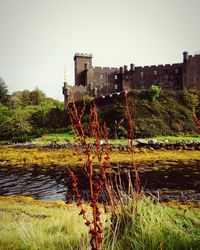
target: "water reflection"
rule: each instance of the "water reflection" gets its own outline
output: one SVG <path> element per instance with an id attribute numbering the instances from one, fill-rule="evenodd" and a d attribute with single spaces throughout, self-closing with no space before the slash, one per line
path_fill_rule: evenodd
<path id="1" fill-rule="evenodd" d="M 47 167 L 35 165 L 34 166 L 18 167 L 9 166 L 0 168 L 0 195 L 21 195 L 30 196 L 37 199 L 52 200 L 64 200 L 71 201 L 72 197 L 71 188 L 71 182 L 69 178 L 67 169 L 62 166 L 52 165 Z M 189 199 L 196 200 L 200 200 L 200 161 L 195 161 L 185 162 L 179 161 L 161 162 L 157 161 L 138 165 L 140 168 L 140 186 L 144 188 L 146 192 L 152 195 L 159 195 L 161 199 L 174 199 L 185 200 Z M 125 191 L 127 189 L 127 181 L 128 177 L 127 172 L 131 167 L 124 163 L 122 164 L 117 164 L 113 165 L 113 182 L 114 186 L 121 185 Z M 88 190 L 87 179 L 78 166 L 74 170 L 79 180 L 79 189 L 87 200 Z M 132 179 L 134 182 L 134 173 L 132 173 Z M 104 199 L 105 194 L 102 194 L 102 199 Z"/>

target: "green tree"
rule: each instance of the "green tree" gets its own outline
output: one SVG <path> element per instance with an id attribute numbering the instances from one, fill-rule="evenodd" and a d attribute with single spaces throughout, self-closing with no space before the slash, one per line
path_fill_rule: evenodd
<path id="1" fill-rule="evenodd" d="M 22 106 L 27 106 L 32 104 L 30 94 L 31 92 L 30 91 L 25 89 L 25 90 L 22 91 L 21 96 L 21 100 Z"/>
<path id="2" fill-rule="evenodd" d="M 159 97 L 161 90 L 157 85 L 152 85 L 150 91 L 150 96 L 152 101 L 154 101 Z"/>
<path id="3" fill-rule="evenodd" d="M 38 105 L 47 98 L 46 97 L 46 96 L 44 92 L 43 92 L 38 88 L 36 88 L 36 89 L 30 92 L 30 99 L 32 104 L 34 105 Z"/>
<path id="4" fill-rule="evenodd" d="M 185 92 L 184 90 L 182 94 L 183 96 L 183 100 L 186 106 L 191 110 L 194 115 L 196 111 L 197 106 L 198 108 L 199 102 L 199 97 L 197 93 L 191 92 L 185 90 Z"/>
<path id="5" fill-rule="evenodd" d="M 24 136 L 29 135 L 32 131 L 32 127 L 29 121 L 30 117 L 30 114 L 22 110 L 21 110 L 18 109 L 13 111 L 12 115 L 8 116 L 6 116 L 0 126 L 0 132 L 1 136 L 5 139 L 10 139 L 14 137 Z"/>
<path id="6" fill-rule="evenodd" d="M 11 96 L 9 100 L 9 104 L 11 108 L 15 108 L 15 109 L 21 106 L 22 102 L 21 104 L 21 99 L 18 97 L 14 95 L 15 96 Z"/>
<path id="7" fill-rule="evenodd" d="M 0 79 L 0 103 L 5 103 L 7 99 L 8 92 L 8 88 L 3 79 L 1 77 Z"/>

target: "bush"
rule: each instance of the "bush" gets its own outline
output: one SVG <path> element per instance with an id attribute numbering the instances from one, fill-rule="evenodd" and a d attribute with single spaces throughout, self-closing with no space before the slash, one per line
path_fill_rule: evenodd
<path id="1" fill-rule="evenodd" d="M 152 85 L 150 91 L 150 96 L 152 101 L 154 101 L 159 97 L 161 90 L 157 85 Z"/>
<path id="2" fill-rule="evenodd" d="M 29 135 L 32 133 L 33 129 L 30 123 L 29 118 L 30 120 L 30 115 L 27 113 L 21 110 L 15 110 L 11 116 L 7 116 L 4 120 L 0 126 L 1 137 L 5 139 L 10 139 L 14 137 L 19 137 Z"/>
<path id="3" fill-rule="evenodd" d="M 182 96 L 184 102 L 187 108 L 188 108 L 193 112 L 191 113 L 195 114 L 196 109 L 199 103 L 199 98 L 197 94 L 197 93 L 185 91 L 183 91 Z"/>

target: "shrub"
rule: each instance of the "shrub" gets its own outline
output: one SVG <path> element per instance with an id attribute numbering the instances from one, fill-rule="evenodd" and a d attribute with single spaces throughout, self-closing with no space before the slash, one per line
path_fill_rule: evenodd
<path id="1" fill-rule="evenodd" d="M 195 113 L 197 105 L 198 107 L 199 102 L 199 98 L 197 94 L 198 93 L 190 92 L 185 90 L 184 92 L 183 90 L 182 97 L 184 102 L 187 107 L 191 110 L 194 115 Z"/>
<path id="2" fill-rule="evenodd" d="M 154 101 L 159 97 L 161 90 L 157 85 L 152 85 L 150 91 L 150 96 L 152 101 Z"/>

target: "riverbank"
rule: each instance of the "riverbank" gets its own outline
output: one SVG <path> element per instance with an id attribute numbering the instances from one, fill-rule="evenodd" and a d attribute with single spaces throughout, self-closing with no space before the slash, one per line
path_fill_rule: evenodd
<path id="1" fill-rule="evenodd" d="M 200 150 L 200 137 L 165 137 L 160 137 L 161 140 L 153 139 L 137 139 L 133 141 L 133 145 L 134 145 L 136 149 L 146 148 L 147 149 L 173 150 L 183 149 L 190 150 Z M 74 148 L 74 144 L 73 140 L 72 140 L 68 142 L 61 140 L 62 141 L 56 140 L 49 141 L 43 142 L 45 141 L 35 140 L 37 141 L 20 143 L 8 144 L 7 147 L 17 148 L 32 149 L 30 148 L 47 149 L 66 149 L 73 150 Z M 124 140 L 120 139 L 122 140 L 109 140 L 109 147 L 111 151 L 123 152 L 124 151 L 129 151 L 129 149 L 128 140 Z M 95 146 L 91 143 L 95 140 L 89 139 L 88 140 L 90 141 L 91 145 L 91 150 L 95 150 Z M 104 139 L 103 141 L 102 139 L 101 144 L 102 150 L 106 147 Z"/>
<path id="2" fill-rule="evenodd" d="M 4 147 L 0 147 L 0 166 L 24 166 L 37 164 L 40 165 L 46 165 L 46 166 L 54 164 L 65 165 L 63 166 L 69 165 L 73 165 L 82 164 L 78 160 L 79 154 L 69 149 L 59 149 L 53 150 L 55 149 L 37 148 L 32 148 L 26 149 L 28 148 Z M 136 147 L 136 152 L 135 156 L 138 162 L 155 161 L 159 160 L 160 161 L 176 161 L 180 160 L 184 161 L 195 160 L 200 160 L 200 150 L 188 150 L 184 149 L 178 150 L 155 150 L 142 148 L 138 149 Z M 110 151 L 110 162 L 116 163 L 117 162 L 131 162 L 131 154 L 126 151 Z M 97 159 L 95 157 L 94 162 L 97 162 Z"/>
<path id="3" fill-rule="evenodd" d="M 15 249 L 52 249 L 56 250 L 65 249 L 76 249 L 85 250 L 90 249 L 88 233 L 88 229 L 84 224 L 84 222 L 79 214 L 79 209 L 73 204 L 65 205 L 65 202 L 45 202 L 34 200 L 28 197 L 0 197 L 0 212 L 1 218 L 0 249 L 8 250 Z M 200 237 L 200 211 L 198 207 L 192 203 L 172 203 L 165 204 L 155 203 L 145 198 L 139 201 L 137 218 L 132 214 L 127 205 L 118 215 L 118 226 L 114 234 L 110 227 L 110 213 L 103 214 L 105 241 L 105 249 L 125 249 L 128 247 L 132 249 L 158 249 L 162 246 L 165 249 L 198 249 Z M 85 206 L 88 212 L 89 207 Z M 126 222 L 126 227 L 123 226 Z"/>

